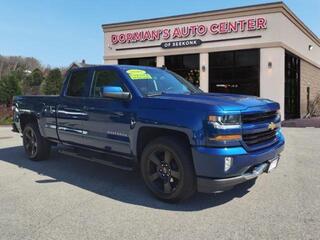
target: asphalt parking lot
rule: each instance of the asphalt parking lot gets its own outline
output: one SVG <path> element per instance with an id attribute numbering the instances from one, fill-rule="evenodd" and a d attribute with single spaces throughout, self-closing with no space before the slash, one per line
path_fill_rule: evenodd
<path id="1" fill-rule="evenodd" d="M 55 149 L 50 160 L 39 162 L 29 161 L 24 155 L 20 136 L 11 132 L 8 127 L 0 127 L 0 239 L 8 240 L 19 239 L 128 239 L 264 239 L 320 239 L 320 129 L 310 128 L 290 128 L 283 130 L 287 141 L 286 147 L 278 168 L 270 174 L 264 174 L 254 182 L 243 184 L 228 192 L 217 194 L 198 194 L 188 201 L 178 204 L 166 204 L 155 199 L 149 194 L 137 173 L 122 171 L 90 162 L 61 155 Z"/>

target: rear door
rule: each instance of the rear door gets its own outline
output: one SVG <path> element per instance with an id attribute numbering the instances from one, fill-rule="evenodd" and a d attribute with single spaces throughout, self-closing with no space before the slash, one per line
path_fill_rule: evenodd
<path id="1" fill-rule="evenodd" d="M 101 96 L 100 91 L 101 87 L 106 86 L 114 86 L 121 87 L 125 91 L 129 91 L 118 73 L 115 69 L 106 67 L 101 70 L 96 70 L 94 74 L 89 97 L 84 100 L 84 108 L 88 117 L 84 122 L 83 129 L 87 134 L 83 141 L 86 146 L 93 148 L 95 148 L 109 152 L 114 152 L 131 155 L 129 133 L 131 124 L 134 123 L 133 107 L 132 100 L 126 100 L 107 98 Z"/>
<path id="2" fill-rule="evenodd" d="M 83 145 L 83 136 L 87 134 L 87 132 L 83 130 L 83 121 L 88 119 L 88 114 L 83 110 L 84 98 L 86 91 L 86 83 L 89 77 L 89 71 L 85 69 L 80 69 L 75 71 L 74 71 L 69 75 L 68 80 L 67 86 L 60 101 L 61 101 L 57 108 L 57 129 L 59 138 L 62 142 L 71 144 L 76 145 Z"/>

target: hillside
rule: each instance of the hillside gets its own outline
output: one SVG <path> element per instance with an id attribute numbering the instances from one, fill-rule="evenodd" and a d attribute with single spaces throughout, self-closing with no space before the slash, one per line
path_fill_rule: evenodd
<path id="1" fill-rule="evenodd" d="M 36 59 L 32 57 L 11 56 L 4 56 L 0 55 L 0 80 L 1 78 L 1 77 L 7 75 L 11 72 L 15 71 L 19 69 L 32 71 L 37 68 L 42 70 L 42 67 L 39 60 Z"/>

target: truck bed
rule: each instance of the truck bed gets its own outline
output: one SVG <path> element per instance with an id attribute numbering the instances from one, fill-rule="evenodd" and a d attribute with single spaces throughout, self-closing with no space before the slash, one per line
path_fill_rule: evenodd
<path id="1" fill-rule="evenodd" d="M 39 129 L 42 135 L 52 140 L 57 140 L 58 138 L 56 128 L 57 121 L 56 118 L 56 110 L 59 103 L 60 96 L 56 95 L 49 96 L 45 95 L 41 95 L 39 96 L 15 96 L 13 100 L 13 107 L 16 109 L 14 113 L 14 122 L 16 123 L 16 127 L 21 128 L 17 123 L 21 122 L 16 118 L 21 118 L 25 117 L 32 115 L 37 117 L 37 121 L 39 125 Z M 16 111 L 18 111 L 18 115 Z"/>

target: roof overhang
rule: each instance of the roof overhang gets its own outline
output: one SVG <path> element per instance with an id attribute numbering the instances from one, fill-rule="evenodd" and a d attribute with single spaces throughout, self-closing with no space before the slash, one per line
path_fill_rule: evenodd
<path id="1" fill-rule="evenodd" d="M 182 24 L 189 23 L 205 21 L 230 18 L 274 13 L 279 13 L 279 12 L 283 14 L 313 41 L 320 47 L 320 40 L 317 35 L 310 30 L 288 7 L 287 5 L 282 2 L 273 2 L 275 3 L 270 3 L 225 9 L 210 11 L 187 14 L 165 17 L 149 19 L 116 23 L 104 24 L 102 26 L 104 32 L 112 32 L 129 30 L 143 28 L 166 26 L 178 24 Z"/>

